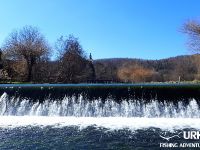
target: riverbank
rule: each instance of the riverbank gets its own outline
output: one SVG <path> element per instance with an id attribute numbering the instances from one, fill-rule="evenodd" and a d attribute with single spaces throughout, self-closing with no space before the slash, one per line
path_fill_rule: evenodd
<path id="1" fill-rule="evenodd" d="M 192 82 L 159 82 L 141 83 L 81 83 L 73 84 L 53 83 L 38 83 L 20 82 L 14 82 L 4 83 L 0 83 L 0 88 L 3 87 L 44 87 L 42 88 L 49 87 L 67 87 L 71 88 L 76 87 L 82 87 L 99 88 L 106 88 L 113 87 L 117 88 L 121 87 L 140 88 L 177 88 L 175 87 L 182 88 L 200 88 L 200 82 L 194 81 L 196 82 L 190 81 Z"/>

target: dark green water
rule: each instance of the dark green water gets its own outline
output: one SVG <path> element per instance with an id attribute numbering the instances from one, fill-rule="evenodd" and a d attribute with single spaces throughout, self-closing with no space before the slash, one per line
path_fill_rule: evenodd
<path id="1" fill-rule="evenodd" d="M 185 101 L 193 98 L 199 101 L 200 97 L 200 84 L 1 84 L 0 87 L 0 96 L 5 92 L 10 96 L 26 98 L 33 100 L 38 100 L 41 102 L 45 100 L 43 99 L 50 98 L 53 100 L 62 98 L 65 96 L 73 97 L 72 96 L 78 97 L 81 95 L 88 100 L 95 100 L 99 98 L 103 101 L 106 99 L 110 98 L 114 100 L 119 102 L 125 100 L 135 99 L 145 101 L 151 101 L 152 99 L 156 99 L 160 101 L 166 100 L 175 102 L 180 100 Z"/>
<path id="2" fill-rule="evenodd" d="M 157 150 L 162 149 L 159 144 L 167 142 L 158 136 L 164 132 L 158 128 L 152 128 L 140 130 L 137 130 L 133 132 L 127 129 L 125 129 L 110 131 L 105 128 L 99 128 L 92 126 L 86 128 L 81 130 L 77 127 L 73 126 L 70 127 L 56 128 L 49 126 L 41 128 L 42 127 L 34 127 L 28 126 L 30 127 L 23 127 L 11 129 L 0 129 L 0 149 L 5 150 L 16 149 L 25 150 L 29 149 L 30 150 L 34 149 L 49 150 L 55 149 L 62 150 L 94 150 L 92 149 L 99 150 L 134 150 L 132 149 L 141 150 L 148 150 L 152 149 Z M 174 138 L 171 142 L 177 143 L 188 142 L 198 142 L 195 140 L 185 140 L 181 138 Z M 198 148 L 183 148 L 186 149 L 200 149 Z M 174 149 L 181 149 L 179 148 L 171 148 Z M 177 132 L 181 132 L 179 129 Z M 164 149 L 170 149 L 169 148 L 163 148 Z M 184 129 L 187 131 L 188 129 Z M 167 133 L 170 134 L 170 132 Z"/>

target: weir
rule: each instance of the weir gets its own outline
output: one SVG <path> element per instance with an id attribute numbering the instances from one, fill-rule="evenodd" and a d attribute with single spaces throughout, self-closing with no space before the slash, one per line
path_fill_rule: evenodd
<path id="1" fill-rule="evenodd" d="M 184 102 L 184 103 L 188 104 L 191 99 L 195 99 L 199 104 L 200 96 L 200 84 L 2 84 L 0 87 L 0 95 L 2 95 L 6 92 L 9 97 L 15 97 L 15 98 L 19 97 L 22 99 L 27 99 L 31 101 L 39 101 L 41 104 L 45 99 L 54 100 L 61 100 L 65 97 L 73 97 L 77 100 L 81 95 L 85 101 L 86 100 L 91 101 L 99 99 L 104 102 L 105 100 L 110 99 L 119 103 L 122 101 L 136 100 L 149 103 L 153 100 L 157 100 L 161 102 L 165 102 L 164 101 L 176 103 L 180 101 Z"/>
<path id="2" fill-rule="evenodd" d="M 3 93 L 0 98 L 0 115 L 5 116 L 9 115 L 14 116 L 64 116 L 87 117 L 141 117 L 156 118 L 160 117 L 171 118 L 200 118 L 200 111 L 198 103 L 195 99 L 190 99 L 186 105 L 183 101 L 179 101 L 176 103 L 165 101 L 160 101 L 153 99 L 147 103 L 140 100 L 133 99 L 125 100 L 118 102 L 108 98 L 103 100 L 101 98 L 93 100 L 84 99 L 82 95 L 78 97 L 73 97 L 66 96 L 61 99 L 53 100 L 48 97 L 41 102 L 39 101 L 33 101 L 30 99 L 18 97 L 10 97 L 7 93 Z"/>
<path id="3" fill-rule="evenodd" d="M 139 117 L 158 118 L 162 117 L 167 118 L 200 118 L 199 98 L 200 98 L 199 92 L 200 88 L 199 85 L 183 84 L 161 84 L 157 86 L 154 84 L 111 84 L 107 85 L 95 84 L 91 84 L 53 85 L 47 84 L 31 85 L 27 84 L 23 85 L 18 84 L 16 85 L 2 85 L 0 88 L 0 115 L 3 116 L 54 116 L 89 117 Z"/>
<path id="4" fill-rule="evenodd" d="M 69 143 L 75 141 L 73 145 L 78 143 L 82 146 L 82 142 L 96 140 L 92 143 L 103 145 L 107 141 L 116 143 L 116 140 L 123 144 L 126 140 L 133 150 L 138 142 L 146 147 L 147 142 L 151 143 L 157 147 L 160 143 L 167 142 L 166 138 L 171 137 L 175 137 L 170 139 L 175 143 L 182 141 L 185 142 L 182 135 L 183 131 L 200 131 L 200 115 L 199 94 L 200 87 L 197 85 L 158 85 L 93 85 L 8 85 L 0 86 L 0 129 L 2 137 L 2 143 L 9 143 L 5 146 L 13 145 L 13 141 L 19 140 L 16 144 L 20 143 L 21 139 L 26 139 L 33 138 L 29 141 L 24 141 L 23 146 L 34 141 L 45 143 L 44 140 L 49 139 L 47 143 L 54 143 L 51 138 L 58 137 L 64 143 Z M 180 138 L 175 135 L 179 134 Z"/>

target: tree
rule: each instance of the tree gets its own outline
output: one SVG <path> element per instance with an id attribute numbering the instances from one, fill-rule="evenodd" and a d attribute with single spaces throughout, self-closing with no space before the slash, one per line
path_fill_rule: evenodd
<path id="1" fill-rule="evenodd" d="M 200 23 L 196 21 L 190 21 L 186 22 L 183 26 L 183 30 L 182 28 L 183 33 L 187 34 L 189 37 L 188 45 L 190 49 L 195 51 L 196 52 L 200 52 Z"/>
<path id="2" fill-rule="evenodd" d="M 0 69 L 4 68 L 3 67 L 2 56 L 2 52 L 0 48 Z"/>
<path id="3" fill-rule="evenodd" d="M 89 59 L 91 62 L 93 60 L 92 55 L 90 52 Z"/>
<path id="4" fill-rule="evenodd" d="M 129 64 L 129 66 L 122 66 L 118 71 L 118 75 L 119 79 L 123 81 L 124 82 L 147 82 L 152 81 L 152 78 L 155 73 L 154 70 L 146 68 L 144 68 L 144 67 L 137 64 Z"/>
<path id="5" fill-rule="evenodd" d="M 32 72 L 34 65 L 38 63 L 40 61 L 48 58 L 50 49 L 48 44 L 44 37 L 39 31 L 36 27 L 28 26 L 26 26 L 21 29 L 17 31 L 12 32 L 7 39 L 3 47 L 4 48 L 4 52 L 8 59 L 18 61 L 25 61 L 27 66 L 27 81 L 32 81 Z"/>
<path id="6" fill-rule="evenodd" d="M 90 80 L 94 81 L 96 78 L 95 68 L 93 62 L 92 54 L 90 52 L 89 59 L 89 67 L 91 71 L 90 75 L 91 73 L 90 78 L 91 76 Z"/>
<path id="7" fill-rule="evenodd" d="M 69 37 L 65 38 L 62 36 L 59 38 L 56 44 L 56 48 L 59 54 L 58 58 L 59 60 L 59 68 L 60 66 L 58 77 L 59 77 L 58 81 L 60 82 L 69 83 L 75 83 L 83 81 L 87 79 L 88 77 L 88 73 L 87 75 L 88 69 L 89 61 L 88 61 L 84 51 L 78 40 L 78 39 L 71 35 Z"/>
<path id="8" fill-rule="evenodd" d="M 184 24 L 183 29 L 183 33 L 187 34 L 189 36 L 188 45 L 191 50 L 197 53 L 199 53 L 200 51 L 200 22 L 193 20 L 194 21 L 189 21 Z M 193 61 L 195 65 L 191 68 L 195 68 L 196 65 L 197 74 L 196 75 L 197 79 L 199 79 L 200 67 L 199 68 L 200 64 L 199 57 L 198 55 L 194 57 Z M 190 74 L 192 74 L 191 71 Z"/>

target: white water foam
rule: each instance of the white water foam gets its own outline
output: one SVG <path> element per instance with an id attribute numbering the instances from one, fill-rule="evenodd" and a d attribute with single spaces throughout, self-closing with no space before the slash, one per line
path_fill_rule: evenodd
<path id="1" fill-rule="evenodd" d="M 163 103 L 153 100 L 145 105 L 142 101 L 129 100 L 131 101 L 123 101 L 119 104 L 111 99 L 105 101 L 104 103 L 100 100 L 89 101 L 83 99 L 81 95 L 78 99 L 65 97 L 61 100 L 57 101 L 46 100 L 42 103 L 36 102 L 31 102 L 30 100 L 17 98 L 14 97 L 10 98 L 5 92 L 0 98 L 0 128 L 11 128 L 31 126 L 41 126 L 39 127 L 47 126 L 58 127 L 73 126 L 77 126 L 81 129 L 91 126 L 101 127 L 106 128 L 112 130 L 122 129 L 126 128 L 133 131 L 140 129 L 145 129 L 153 127 L 155 128 L 159 128 L 163 130 L 171 130 L 178 129 L 191 128 L 200 129 L 200 110 L 196 100 L 192 99 L 186 107 L 181 101 L 176 106 L 172 103 L 163 102 Z"/>
<path id="2" fill-rule="evenodd" d="M 124 129 L 125 128 L 134 131 L 140 129 L 145 129 L 153 127 L 155 128 L 159 128 L 163 130 L 173 131 L 173 130 L 177 129 L 192 128 L 196 129 L 200 129 L 200 119 L 184 118 L 140 118 L 112 117 L 60 117 L 38 116 L 0 116 L 0 128 L 14 128 L 18 127 L 35 126 L 43 127 L 48 126 L 56 127 L 56 128 L 68 126 L 77 126 L 81 129 L 85 128 L 89 126 L 93 126 L 106 128 L 112 130 Z"/>
<path id="3" fill-rule="evenodd" d="M 148 103 L 144 103 L 143 101 L 135 100 L 131 100 L 127 101 L 125 100 L 119 103 L 116 102 L 111 99 L 103 100 L 99 99 L 91 101 L 87 100 L 84 100 L 82 96 L 77 99 L 74 97 L 65 97 L 60 100 L 53 100 L 53 101 L 49 99 L 45 100 L 41 103 L 37 102 L 33 102 L 27 99 L 23 99 L 12 97 L 11 99 L 5 92 L 0 98 L 0 116 L 59 116 L 82 117 L 134 117 L 157 118 L 162 118 L 160 117 L 168 118 L 200 118 L 200 110 L 197 101 L 194 99 L 190 100 L 188 105 L 186 105 L 181 101 L 176 104 L 165 102 L 161 102 L 154 100 Z"/>

